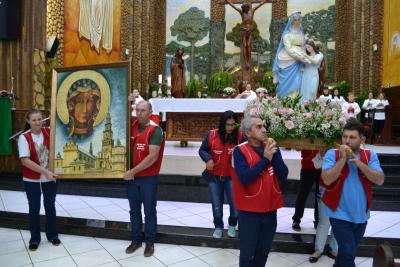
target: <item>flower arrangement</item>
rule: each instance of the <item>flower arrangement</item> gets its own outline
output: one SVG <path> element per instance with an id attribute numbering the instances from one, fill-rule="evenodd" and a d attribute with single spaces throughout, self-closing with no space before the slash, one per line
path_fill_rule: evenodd
<path id="1" fill-rule="evenodd" d="M 230 97 L 234 95 L 236 92 L 237 91 L 233 88 L 231 87 L 227 87 L 223 89 L 223 94 Z"/>
<path id="2" fill-rule="evenodd" d="M 341 107 L 337 103 L 333 102 L 328 103 L 313 101 L 306 101 L 301 105 L 301 96 L 293 98 L 289 97 L 282 98 L 270 97 L 261 100 L 257 99 L 249 103 L 245 111 L 245 115 L 249 114 L 259 116 L 264 120 L 269 136 L 277 140 L 288 139 L 307 139 L 312 143 L 318 139 L 322 139 L 325 145 L 332 145 L 334 141 L 341 137 L 343 128 L 346 120 L 342 113 Z"/>

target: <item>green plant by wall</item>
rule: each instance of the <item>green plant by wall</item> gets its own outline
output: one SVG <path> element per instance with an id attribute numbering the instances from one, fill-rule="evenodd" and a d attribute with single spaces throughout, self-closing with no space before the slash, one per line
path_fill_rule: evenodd
<path id="1" fill-rule="evenodd" d="M 191 79 L 188 83 L 186 87 L 186 92 L 185 97 L 190 98 L 197 98 L 197 95 L 199 91 L 202 91 L 202 89 L 205 85 L 204 81 L 195 79 Z"/>
<path id="2" fill-rule="evenodd" d="M 149 87 L 148 98 L 151 98 L 152 92 L 154 91 L 158 92 L 159 86 L 158 84 L 154 83 L 150 84 Z"/>
<path id="3" fill-rule="evenodd" d="M 276 84 L 273 83 L 272 72 L 273 71 L 269 71 L 265 73 L 262 79 L 262 83 L 261 81 L 262 87 L 267 88 L 268 94 L 273 95 L 275 94 L 276 90 Z"/>
<path id="4" fill-rule="evenodd" d="M 341 96 L 342 96 L 346 99 L 348 99 L 349 87 L 349 83 L 348 85 L 347 81 L 342 81 L 338 83 L 335 87 L 336 88 L 338 88 Z"/>
<path id="5" fill-rule="evenodd" d="M 361 108 L 363 104 L 366 99 L 368 99 L 368 96 L 369 92 L 367 88 L 365 88 L 361 90 L 360 94 L 358 94 L 355 98 L 355 102 L 357 102 Z"/>
<path id="6" fill-rule="evenodd" d="M 225 87 L 229 87 L 232 86 L 233 80 L 233 79 L 232 75 L 228 72 L 218 72 L 214 74 L 213 74 L 209 80 L 208 85 L 209 92 L 212 93 L 222 94 Z"/>

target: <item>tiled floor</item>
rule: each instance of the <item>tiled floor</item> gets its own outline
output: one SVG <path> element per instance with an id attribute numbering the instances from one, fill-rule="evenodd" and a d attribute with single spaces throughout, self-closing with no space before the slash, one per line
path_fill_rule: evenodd
<path id="1" fill-rule="evenodd" d="M 129 208 L 128 199 L 67 195 L 58 194 L 56 202 L 57 216 L 93 219 L 99 219 L 129 222 Z M 211 204 L 179 202 L 158 201 L 157 210 L 158 225 L 190 226 L 197 227 L 210 228 L 210 235 L 213 227 Z M 370 220 L 368 222 L 367 228 L 365 236 L 396 238 L 400 238 L 400 212 L 372 211 Z M 15 212 L 28 213 L 28 206 L 25 192 L 0 190 L 0 210 Z M 294 208 L 283 208 L 278 210 L 278 232 L 292 233 L 291 225 L 292 221 L 291 218 L 294 212 Z M 302 221 L 302 233 L 307 233 L 314 234 L 313 221 L 313 209 L 306 209 Z M 224 205 L 224 214 L 229 215 L 229 209 L 227 205 Z M 227 225 L 227 216 L 224 216 L 225 225 Z M 41 214 L 45 213 L 42 205 Z"/>
<path id="2" fill-rule="evenodd" d="M 132 254 L 125 254 L 125 248 L 129 245 L 129 241 L 66 235 L 59 235 L 62 242 L 60 246 L 56 247 L 47 242 L 44 233 L 42 233 L 42 242 L 37 251 L 32 252 L 27 249 L 29 238 L 29 232 L 24 230 L 20 230 L 0 228 L 0 262 L 2 267 L 24 266 L 47 267 L 97 266 L 106 267 L 122 266 L 153 267 L 162 266 L 185 267 L 207 267 L 212 266 L 221 267 L 238 266 L 238 261 L 239 251 L 231 249 L 223 249 L 204 247 L 183 246 L 164 244 L 155 244 L 155 255 L 146 259 L 143 255 L 143 248 Z M 308 255 L 283 253 L 270 253 L 266 267 L 290 267 L 294 266 L 307 267 L 313 267 L 332 266 L 333 261 L 324 255 L 315 265 L 308 262 Z M 372 267 L 372 258 L 356 258 L 357 266 L 364 267 Z"/>

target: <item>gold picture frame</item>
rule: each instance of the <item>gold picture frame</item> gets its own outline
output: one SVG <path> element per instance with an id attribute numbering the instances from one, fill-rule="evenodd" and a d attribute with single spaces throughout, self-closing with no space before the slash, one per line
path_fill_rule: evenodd
<path id="1" fill-rule="evenodd" d="M 49 160 L 49 169 L 55 173 L 62 179 L 96 179 L 121 178 L 129 167 L 130 127 L 130 108 L 128 98 L 130 91 L 130 62 L 89 65 L 85 66 L 57 68 L 53 70 L 52 82 L 50 151 Z"/>

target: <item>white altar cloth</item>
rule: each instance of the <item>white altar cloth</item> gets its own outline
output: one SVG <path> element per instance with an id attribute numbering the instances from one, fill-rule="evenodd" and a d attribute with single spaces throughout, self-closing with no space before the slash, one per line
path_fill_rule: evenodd
<path id="1" fill-rule="evenodd" d="M 243 112 L 248 102 L 246 99 L 212 99 L 198 98 L 200 99 L 192 98 L 181 99 L 161 98 L 153 98 L 148 101 L 152 104 L 153 109 L 153 113 L 168 112 L 220 112 L 224 112 L 228 110 L 232 110 L 234 112 Z"/>

